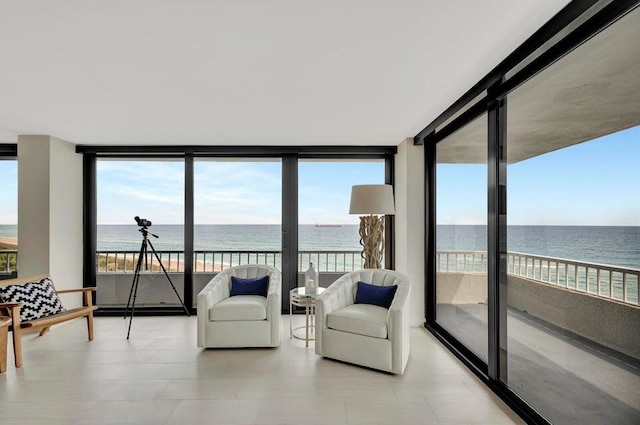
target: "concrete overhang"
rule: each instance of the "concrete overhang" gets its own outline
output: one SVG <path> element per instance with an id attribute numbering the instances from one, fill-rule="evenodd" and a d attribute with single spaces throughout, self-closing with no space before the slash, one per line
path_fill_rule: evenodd
<path id="1" fill-rule="evenodd" d="M 603 31 L 513 91 L 507 98 L 507 153 L 508 163 L 514 163 L 620 131 L 640 124 L 640 43 L 640 9 L 636 9 L 616 23 Z M 485 163 L 487 158 L 487 131 L 486 115 L 483 115 L 443 141 L 445 149 L 438 149 L 437 163 Z"/>

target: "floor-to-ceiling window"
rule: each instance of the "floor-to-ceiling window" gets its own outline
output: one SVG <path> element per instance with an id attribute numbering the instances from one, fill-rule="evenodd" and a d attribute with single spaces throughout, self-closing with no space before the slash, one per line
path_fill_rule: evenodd
<path id="1" fill-rule="evenodd" d="M 638 194 L 640 145 L 640 43 L 640 2 L 599 1 L 591 3 L 573 2 L 417 136 L 426 146 L 428 202 L 436 213 L 427 217 L 427 326 L 530 423 L 576 424 L 636 424 L 640 415 L 640 293 L 640 200 Z M 460 232 L 453 224 L 458 215 L 472 215 L 478 204 L 470 199 L 486 200 L 483 247 L 486 251 L 486 303 L 455 303 L 455 298 L 471 297 L 474 289 L 461 283 L 479 276 L 456 244 Z M 478 157 L 487 161 L 484 175 L 466 179 L 471 196 L 452 187 L 468 173 L 461 164 L 479 164 Z M 471 310 L 487 312 L 484 318 L 467 313 Z M 451 226 L 453 236 L 447 237 L 446 226 Z M 486 345 L 486 353 L 482 352 L 480 341 Z"/>
<path id="2" fill-rule="evenodd" d="M 553 424 L 594 423 L 635 424 L 640 418 L 640 310 L 638 304 L 638 278 L 640 271 L 640 108 L 640 46 L 640 10 L 636 10 L 579 47 L 509 94 L 507 100 L 507 271 L 507 370 L 503 381 Z"/>
<path id="3" fill-rule="evenodd" d="M 288 291 L 297 285 L 298 275 L 309 263 L 309 256 L 298 250 L 300 241 L 303 250 L 313 251 L 319 267 L 334 270 L 333 277 L 360 265 L 360 250 L 356 216 L 348 216 L 349 195 L 352 184 L 393 183 L 393 157 L 396 147 L 271 147 L 267 148 L 205 147 L 196 149 L 177 146 L 162 148 L 78 146 L 78 151 L 84 155 L 85 213 L 85 286 L 98 285 L 97 303 L 100 307 L 98 314 L 120 313 L 129 302 L 135 270 L 144 234 L 141 230 L 148 232 L 148 241 L 154 245 L 171 281 L 166 278 L 157 259 L 149 248 L 146 265 L 143 260 L 135 307 L 150 312 L 183 313 L 180 297 L 193 312 L 197 294 L 217 272 L 232 265 L 254 263 L 276 265 L 283 273 L 283 309 L 288 309 Z M 393 264 L 393 219 L 387 219 L 386 262 Z M 134 221 L 135 216 L 152 221 L 146 230 Z M 299 242 L 298 200 L 304 222 Z M 323 164 L 317 167 L 306 168 L 306 164 Z M 340 181 L 332 180 L 331 175 L 340 176 Z"/>
<path id="4" fill-rule="evenodd" d="M 194 277 L 193 303 L 195 307 L 197 294 L 217 272 L 226 268 L 242 264 L 264 264 L 282 268 L 281 250 L 282 214 L 282 164 L 280 159 L 226 159 L 202 158 L 196 159 L 194 167 Z"/>
<path id="5" fill-rule="evenodd" d="M 487 357 L 487 228 L 487 120 L 486 113 L 436 145 L 436 195 L 437 199 L 436 218 L 436 322 L 466 345 L 486 363 Z"/>
<path id="6" fill-rule="evenodd" d="M 299 280 L 312 262 L 319 273 L 321 287 L 328 287 L 339 275 L 363 268 L 362 249 L 359 233 L 359 216 L 349 214 L 350 197 L 352 186 L 362 184 L 385 184 L 385 160 L 374 160 L 304 159 L 299 161 L 298 170 L 298 215 L 299 219 L 298 234 L 298 253 Z"/>
<path id="7" fill-rule="evenodd" d="M 96 166 L 97 198 L 97 251 L 96 302 L 103 307 L 124 307 L 130 302 L 138 307 L 180 307 L 183 296 L 184 242 L 184 160 L 151 159 L 139 160 L 99 159 Z M 137 289 L 132 292 L 133 277 L 146 233 L 146 255 L 142 256 L 140 266 L 141 272 Z M 145 228 L 136 222 L 135 217 L 150 221 L 152 225 Z M 162 270 L 163 265 L 167 273 Z"/>
<path id="8" fill-rule="evenodd" d="M 6 158 L 0 157 L 0 181 L 3 187 L 2 192 L 2 199 L 0 203 L 0 275 L 10 276 L 17 271 L 17 252 L 18 248 L 17 231 L 17 210 L 18 206 L 17 193 L 17 179 L 18 175 L 17 162 L 14 158 Z"/>

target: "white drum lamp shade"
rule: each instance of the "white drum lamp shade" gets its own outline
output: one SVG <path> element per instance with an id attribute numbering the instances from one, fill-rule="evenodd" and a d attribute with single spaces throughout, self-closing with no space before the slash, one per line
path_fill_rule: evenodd
<path id="1" fill-rule="evenodd" d="M 350 206 L 349 214 L 388 215 L 393 215 L 395 212 L 394 206 L 393 189 L 392 185 L 356 185 L 352 187 Z"/>

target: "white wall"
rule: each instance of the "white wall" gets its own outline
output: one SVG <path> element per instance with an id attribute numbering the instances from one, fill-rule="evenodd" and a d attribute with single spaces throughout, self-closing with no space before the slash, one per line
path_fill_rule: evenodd
<path id="1" fill-rule="evenodd" d="M 50 244 L 49 271 L 54 280 L 57 289 L 82 287 L 83 277 L 83 212 L 82 155 L 75 153 L 75 145 L 51 136 L 50 147 L 51 162 L 50 169 L 50 201 L 49 205 L 50 235 Z M 75 301 L 80 302 L 80 296 L 74 296 Z"/>
<path id="2" fill-rule="evenodd" d="M 425 221 L 424 200 L 424 154 L 422 146 L 413 146 L 413 139 L 407 138 L 398 147 L 398 152 L 395 157 L 395 202 L 396 206 L 395 225 L 395 269 L 409 276 L 412 285 L 411 298 L 411 326 L 421 326 L 425 321 L 424 298 L 425 291 L 424 238 Z"/>
<path id="3" fill-rule="evenodd" d="M 75 153 L 75 145 L 51 136 L 18 136 L 18 241 L 19 245 L 18 270 L 20 278 L 42 273 L 50 274 L 57 289 L 77 288 L 82 286 L 82 253 L 83 241 L 82 237 L 83 207 L 82 180 L 82 156 Z M 82 305 L 80 296 L 73 296 L 63 300 L 66 308 Z"/>
<path id="4" fill-rule="evenodd" d="M 50 163 L 49 136 L 18 136 L 18 241 L 19 245 L 18 266 L 20 277 L 26 277 L 49 272 L 49 242 L 50 238 L 49 227 L 49 169 Z"/>

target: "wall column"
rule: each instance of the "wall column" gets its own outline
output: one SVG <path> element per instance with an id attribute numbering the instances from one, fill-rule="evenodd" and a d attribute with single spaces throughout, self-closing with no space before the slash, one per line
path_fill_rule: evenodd
<path id="1" fill-rule="evenodd" d="M 398 147 L 398 151 L 395 157 L 395 205 L 396 209 L 395 220 L 395 265 L 397 270 L 409 276 L 412 288 L 411 295 L 411 326 L 420 326 L 425 322 L 424 299 L 425 290 L 424 237 L 425 221 L 424 180 L 424 159 L 423 146 L 414 146 L 412 138 L 407 138 Z"/>
<path id="2" fill-rule="evenodd" d="M 82 254 L 83 209 L 82 184 L 82 156 L 76 153 L 74 144 L 49 136 L 36 135 L 18 136 L 18 242 L 19 246 L 18 271 L 20 277 L 27 277 L 32 275 L 46 273 L 50 274 L 57 289 L 82 288 L 83 259 Z M 64 301 L 66 307 L 73 307 L 81 305 L 80 299 L 70 298 Z"/>

